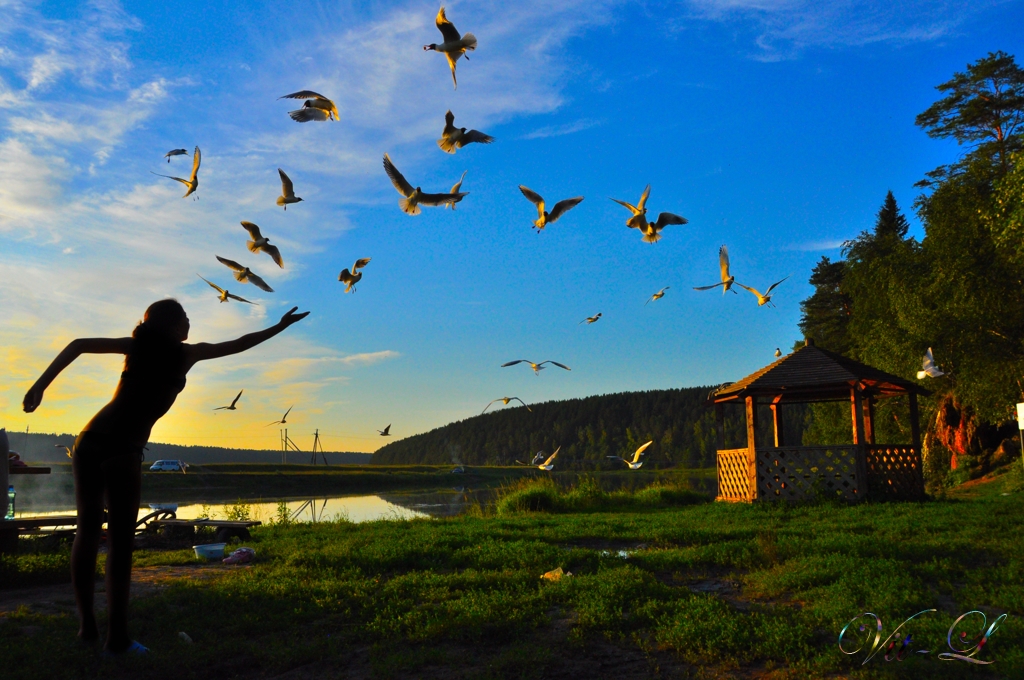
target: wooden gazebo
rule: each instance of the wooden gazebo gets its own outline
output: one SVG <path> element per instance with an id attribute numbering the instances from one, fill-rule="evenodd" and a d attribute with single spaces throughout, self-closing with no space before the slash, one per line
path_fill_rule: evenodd
<path id="1" fill-rule="evenodd" d="M 735 383 L 725 385 L 712 392 L 708 399 L 715 405 L 718 437 L 717 448 L 718 500 L 737 502 L 800 500 L 822 497 L 859 501 L 869 496 L 892 499 L 917 499 L 924 495 L 917 396 L 930 393 L 915 383 L 815 346 L 809 338 L 803 347 Z M 851 403 L 852 445 L 787 446 L 780 414 L 786 404 L 843 401 Z M 912 442 L 908 445 L 876 444 L 873 422 L 874 406 L 877 399 L 908 395 Z M 725 449 L 723 406 L 732 403 L 745 405 L 746 448 Z M 758 405 L 770 406 L 774 429 L 774 447 L 756 446 Z"/>

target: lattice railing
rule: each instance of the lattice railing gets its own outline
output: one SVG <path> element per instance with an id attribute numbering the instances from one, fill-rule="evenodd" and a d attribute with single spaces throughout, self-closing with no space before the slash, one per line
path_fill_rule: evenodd
<path id="1" fill-rule="evenodd" d="M 871 496 L 895 500 L 912 500 L 921 498 L 924 494 L 922 468 L 920 452 L 916 447 L 905 445 L 870 445 L 864 447 L 869 491 Z"/>
<path id="2" fill-rule="evenodd" d="M 758 449 L 755 456 L 757 479 L 756 501 L 775 501 L 780 500 L 797 501 L 821 498 L 836 498 L 853 501 L 858 500 L 864 496 L 863 481 L 858 479 L 857 468 L 858 446 L 811 446 L 807 447 L 786 447 Z"/>
<path id="3" fill-rule="evenodd" d="M 717 499 L 734 502 L 745 502 L 750 499 L 747 461 L 748 449 L 721 450 L 717 450 L 718 492 Z"/>

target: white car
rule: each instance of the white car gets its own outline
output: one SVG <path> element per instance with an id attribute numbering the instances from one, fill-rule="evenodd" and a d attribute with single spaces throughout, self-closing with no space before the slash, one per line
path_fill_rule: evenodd
<path id="1" fill-rule="evenodd" d="M 188 464 L 178 460 L 158 460 L 150 467 L 150 471 L 184 471 Z"/>

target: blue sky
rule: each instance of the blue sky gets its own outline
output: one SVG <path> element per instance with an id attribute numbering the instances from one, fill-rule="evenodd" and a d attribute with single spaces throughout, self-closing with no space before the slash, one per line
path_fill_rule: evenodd
<path id="1" fill-rule="evenodd" d="M 19 411 L 23 392 L 65 343 L 76 336 L 127 336 L 149 302 L 173 294 L 192 317 L 192 341 L 219 341 L 265 326 L 294 304 L 312 312 L 308 319 L 251 353 L 194 368 L 186 390 L 152 435 L 155 441 L 275 448 L 278 428 L 262 427 L 294 403 L 290 434 L 305 449 L 318 427 L 329 449 L 373 451 L 385 424 L 400 438 L 476 414 L 493 398 L 516 395 L 529 403 L 609 392 L 714 384 L 744 376 L 793 344 L 810 269 L 822 255 L 839 256 L 838 244 L 870 226 L 889 188 L 913 222 L 914 181 L 961 153 L 954 144 L 930 139 L 912 123 L 956 70 L 999 49 L 1021 57 L 1022 2 L 836 2 L 733 0 L 678 2 L 449 3 L 448 18 L 480 41 L 453 90 L 445 59 L 421 47 L 437 40 L 435 3 L 300 3 L 284 14 L 272 3 L 67 3 L 0 0 L 0 308 L 0 427 L 74 433 L 110 397 L 120 369 L 117 357 L 83 357 L 60 377 L 33 416 Z M 414 185 L 444 191 L 468 170 L 459 207 L 407 217 L 380 165 L 385 150 Z M 665 229 L 663 241 L 649 246 L 624 225 L 628 213 L 608 197 L 634 201 L 650 182 L 649 210 L 684 214 L 691 224 Z M 772 308 L 758 308 L 753 296 L 691 290 L 717 280 L 717 249 L 728 244 L 736 279 L 760 289 L 785 276 Z M 280 95 L 308 87 L 337 101 L 341 122 L 296 124 Z M 585 195 L 584 202 L 538 236 L 530 227 L 536 213 L 515 187 L 524 183 L 550 200 Z M 197 146 L 204 152 L 198 201 L 181 200 L 182 186 L 149 173 L 188 174 L 188 160 L 162 161 L 167 149 Z M 458 123 L 497 137 L 449 156 L 435 146 L 450 107 Z M 246 251 L 240 220 L 255 221 L 283 252 L 286 270 Z M 233 281 L 214 253 L 249 264 L 275 287 L 273 295 Z M 304 201 L 284 212 L 275 205 L 278 166 L 288 171 Z M 355 294 L 343 294 L 337 273 L 359 257 L 372 257 Z M 260 307 L 220 303 L 196 272 L 258 302 Z M 500 368 L 506 360 L 559 360 L 573 371 Z M 235 413 L 211 412 L 245 389 Z M 666 285 L 666 297 L 644 307 L 650 295 Z M 592 326 L 577 322 L 599 311 L 604 317 Z"/>

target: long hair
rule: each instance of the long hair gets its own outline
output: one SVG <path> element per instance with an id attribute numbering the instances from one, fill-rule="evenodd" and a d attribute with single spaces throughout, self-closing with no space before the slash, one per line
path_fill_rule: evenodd
<path id="1" fill-rule="evenodd" d="M 182 351 L 181 342 L 175 335 L 175 329 L 186 316 L 185 310 L 177 300 L 170 298 L 152 303 L 147 309 L 143 319 L 133 330 L 132 336 L 134 340 L 131 352 L 126 356 L 125 371 L 143 371 L 147 373 L 175 374 L 178 370 Z"/>

